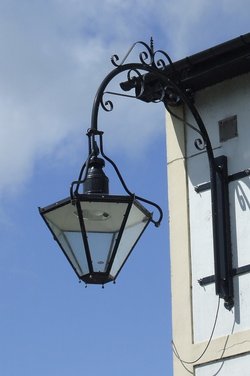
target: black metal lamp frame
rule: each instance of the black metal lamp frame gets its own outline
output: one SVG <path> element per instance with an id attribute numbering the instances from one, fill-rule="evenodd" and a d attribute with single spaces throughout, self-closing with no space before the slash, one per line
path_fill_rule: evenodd
<path id="1" fill-rule="evenodd" d="M 86 175 L 90 158 L 99 154 L 113 166 L 126 192 L 131 195 L 117 167 L 111 159 L 106 156 L 103 150 L 103 132 L 97 129 L 99 108 L 108 112 L 113 110 L 113 101 L 104 99 L 104 95 L 118 95 L 142 100 L 146 102 L 163 102 L 167 110 L 171 112 L 169 107 L 179 105 L 183 103 L 188 107 L 198 127 L 191 127 L 200 135 L 194 142 L 197 149 L 206 151 L 209 164 L 211 196 L 213 239 L 214 259 L 214 277 L 216 294 L 225 301 L 225 307 L 230 310 L 234 306 L 233 275 L 231 244 L 228 187 L 228 179 L 227 160 L 226 156 L 215 157 L 211 143 L 204 123 L 195 105 L 190 91 L 184 88 L 171 60 L 167 53 L 161 50 L 154 51 L 152 39 L 150 45 L 140 41 L 133 44 L 123 60 L 119 62 L 119 57 L 115 54 L 110 60 L 115 67 L 103 80 L 97 92 L 93 105 L 91 127 L 88 131 L 89 145 L 89 155 L 80 172 L 79 179 L 71 184 L 71 197 L 77 196 L 79 188 L 86 179 Z M 109 83 L 117 76 L 123 72 L 127 72 L 127 81 L 119 83 L 122 91 L 112 92 L 107 90 Z M 139 62 L 125 63 L 137 44 L 144 49 L 139 55 Z M 158 221 L 152 220 L 157 227 L 160 223 L 162 218 L 162 212 L 159 206 L 136 195 L 137 199 L 153 205 L 158 209 L 160 214 Z M 123 94 L 131 89 L 135 90 L 135 95 Z M 97 146 L 96 137 L 99 137 L 100 152 Z"/>
<path id="2" fill-rule="evenodd" d="M 156 208 L 159 212 L 159 216 L 157 220 L 153 219 L 152 215 L 150 220 L 156 227 L 160 226 L 163 216 L 163 212 L 160 206 L 154 202 L 134 194 L 128 188 L 117 166 L 114 161 L 105 154 L 103 146 L 103 136 L 104 132 L 97 129 L 92 126 L 87 132 L 88 140 L 88 145 L 89 151 L 88 156 L 81 169 L 79 175 L 78 180 L 72 182 L 70 190 L 70 196 L 72 201 L 76 201 L 82 195 L 79 191 L 82 186 L 84 191 L 86 188 L 86 182 L 88 178 L 88 174 L 91 158 L 98 158 L 100 154 L 103 158 L 103 159 L 110 163 L 114 169 L 118 177 L 121 184 L 128 195 L 139 201 L 141 201 Z M 95 101 L 92 114 L 96 114 L 97 115 L 99 107 L 101 103 L 100 101 Z M 108 191 L 101 191 L 98 193 L 108 194 Z M 99 138 L 99 148 L 98 146 L 97 137 Z M 97 193 L 92 191 L 91 193 Z M 111 81 L 109 80 L 107 84 Z M 94 186 L 94 191 L 96 188 Z"/>

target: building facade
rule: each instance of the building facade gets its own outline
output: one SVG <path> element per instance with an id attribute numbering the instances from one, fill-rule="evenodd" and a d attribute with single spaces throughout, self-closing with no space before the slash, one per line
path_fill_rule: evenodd
<path id="1" fill-rule="evenodd" d="M 215 286 L 213 278 L 214 266 L 213 239 L 209 167 L 207 154 L 204 148 L 195 146 L 195 140 L 200 138 L 200 134 L 192 128 L 197 126 L 187 106 L 183 105 L 171 109 L 172 113 L 167 115 L 167 144 L 169 211 L 171 263 L 174 370 L 174 376 L 183 376 L 191 374 L 199 376 L 225 375 L 236 376 L 248 376 L 250 372 L 250 213 L 250 146 L 250 33 L 175 63 L 175 68 L 181 78 L 183 85 L 193 93 L 193 100 L 204 122 L 209 135 L 215 156 L 227 156 L 230 222 L 230 233 L 232 256 L 232 274 L 234 297 L 234 307 L 230 310 L 225 308 L 223 302 L 215 293 Z M 200 281 L 209 281 L 204 284 Z"/>

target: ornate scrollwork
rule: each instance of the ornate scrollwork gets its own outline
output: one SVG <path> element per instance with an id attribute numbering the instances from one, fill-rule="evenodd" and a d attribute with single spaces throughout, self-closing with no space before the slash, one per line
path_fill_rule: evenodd
<path id="1" fill-rule="evenodd" d="M 116 54 L 115 54 L 111 56 L 111 63 L 116 67 L 117 67 L 121 64 L 116 63 L 119 62 L 119 56 Z"/>
<path id="2" fill-rule="evenodd" d="M 156 60 L 155 57 L 156 53 L 161 53 L 170 63 L 170 59 L 168 56 L 165 52 L 160 50 L 155 52 L 154 53 L 152 40 L 151 39 L 151 44 L 150 46 L 144 42 L 140 41 L 134 43 L 128 51 L 124 58 L 120 61 L 119 55 L 115 54 L 111 57 L 111 63 L 116 67 L 122 66 L 127 60 L 129 56 L 136 46 L 140 45 L 143 46 L 144 50 L 139 53 L 139 59 L 140 63 L 144 65 L 149 66 L 165 67 L 166 65 L 163 59 L 160 59 Z"/>
<path id="3" fill-rule="evenodd" d="M 206 149 L 207 145 L 202 135 L 201 131 L 192 124 L 183 118 L 179 116 L 170 109 L 168 104 L 165 106 L 167 110 L 171 115 L 172 116 L 178 120 L 179 120 L 192 130 L 200 135 L 200 137 L 196 138 L 194 142 L 196 149 L 202 151 Z"/>
<path id="4" fill-rule="evenodd" d="M 140 78 L 141 80 L 143 76 L 142 76 L 141 72 L 137 69 L 131 69 L 127 72 L 127 76 L 128 82 L 133 82 L 137 79 Z"/>
<path id="5" fill-rule="evenodd" d="M 201 151 L 205 150 L 207 145 L 206 144 L 203 138 L 197 138 L 196 140 L 195 138 L 194 144 L 197 150 Z"/>
<path id="6" fill-rule="evenodd" d="M 147 44 L 143 43 L 143 44 L 146 49 L 146 51 L 142 51 L 139 55 L 140 62 L 145 65 L 152 65 L 153 63 L 153 52 L 149 46 Z M 142 43 L 141 41 L 140 43 Z"/>
<path id="7" fill-rule="evenodd" d="M 112 101 L 110 100 L 106 100 L 105 102 L 104 98 L 105 94 L 106 94 L 108 93 L 104 92 L 101 99 L 100 103 L 102 108 L 103 108 L 104 111 L 108 112 L 112 111 L 114 106 Z"/>
<path id="8" fill-rule="evenodd" d="M 120 83 L 120 87 L 121 87 L 123 91 L 128 91 L 133 88 L 137 91 L 136 92 L 135 97 L 139 99 L 144 90 L 144 83 L 143 76 L 139 70 L 137 69 L 131 69 L 127 71 L 127 81 Z"/>
<path id="9" fill-rule="evenodd" d="M 157 89 L 157 98 L 153 99 L 152 100 L 153 103 L 156 103 L 163 102 L 163 101 L 166 96 L 168 88 L 164 85 L 161 83 L 159 83 L 159 85 Z"/>
<path id="10" fill-rule="evenodd" d="M 176 90 L 175 83 L 179 83 L 177 72 L 175 70 L 174 65 L 169 55 L 164 50 L 154 50 L 153 40 L 151 39 L 150 44 L 140 41 L 134 43 L 122 59 L 115 53 L 111 58 L 111 63 L 118 69 L 117 72 L 119 74 L 123 71 L 127 70 L 127 80 L 120 83 L 121 89 L 126 92 L 134 89 L 136 95 L 132 96 L 115 92 L 104 91 L 100 100 L 100 104 L 103 110 L 107 112 L 112 111 L 114 106 L 112 101 L 110 99 L 104 100 L 104 95 L 117 95 L 130 97 L 140 99 L 148 102 L 150 101 L 156 103 L 163 102 L 167 110 L 173 115 L 178 118 L 177 114 L 173 114 L 169 108 L 169 106 L 176 106 L 183 100 L 182 93 L 178 90 Z M 199 134 L 198 138 L 195 139 L 194 144 L 197 150 L 202 151 L 207 148 L 206 137 L 203 137 L 203 131 L 194 126 L 183 119 L 181 119 L 185 124 Z M 159 74 L 161 74 L 168 66 L 172 71 L 172 76 L 174 77 L 174 81 L 157 80 Z M 138 63 L 127 64 L 128 59 L 137 46 L 142 47 L 142 51 L 138 53 Z M 188 93 L 185 91 L 183 96 L 187 96 Z M 137 66 L 134 69 L 131 65 Z M 106 80 L 108 84 L 110 79 Z M 145 72 L 151 74 L 146 75 Z M 113 77 L 117 74 L 115 73 L 112 77 Z"/>
<path id="11" fill-rule="evenodd" d="M 166 68 L 167 65 L 173 66 L 173 63 L 170 57 L 165 51 L 161 50 L 158 50 L 154 52 L 153 56 L 153 60 L 154 64 L 158 69 L 162 69 Z M 158 57 L 158 55 L 161 55 L 161 57 Z"/>

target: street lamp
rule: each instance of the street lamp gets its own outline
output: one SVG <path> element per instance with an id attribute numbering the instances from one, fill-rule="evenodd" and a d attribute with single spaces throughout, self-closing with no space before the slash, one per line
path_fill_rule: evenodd
<path id="1" fill-rule="evenodd" d="M 132 194 L 128 189 L 115 163 L 105 155 L 103 148 L 103 132 L 97 128 L 99 108 L 108 112 L 113 110 L 113 101 L 104 99 L 105 95 L 116 95 L 138 99 L 147 102 L 162 102 L 167 110 L 172 113 L 170 108 L 184 103 L 188 108 L 196 121 L 197 127 L 184 122 L 188 126 L 193 128 L 200 136 L 194 141 L 197 149 L 206 151 L 208 157 L 210 174 L 215 280 L 215 286 L 216 294 L 225 301 L 225 307 L 230 310 L 233 305 L 233 281 L 230 230 L 228 187 L 227 158 L 223 156 L 215 158 L 210 140 L 206 128 L 194 102 L 191 91 L 185 87 L 168 54 L 161 50 L 155 51 L 152 40 L 149 45 L 143 42 L 134 43 L 122 61 L 115 54 L 110 60 L 115 67 L 105 78 L 98 89 L 94 102 L 92 111 L 91 128 L 87 131 L 89 150 L 88 157 L 81 170 L 78 179 L 72 183 L 69 197 L 45 208 L 39 209 L 43 218 L 80 280 L 92 284 L 103 284 L 115 280 L 122 267 L 142 234 L 150 222 L 159 227 L 162 217 L 162 210 L 157 204 Z M 102 170 L 106 161 L 113 166 L 127 195 L 123 196 L 114 196 L 109 194 L 108 179 Z M 118 91 L 109 91 L 108 86 L 112 80 L 124 72 L 127 80 L 120 82 Z M 139 55 L 138 62 L 127 63 L 127 59 L 137 45 L 144 49 Z M 143 206 L 142 202 L 154 206 L 159 212 L 159 217 L 156 221 L 150 212 Z M 132 90 L 134 95 L 127 94 Z"/>
<path id="2" fill-rule="evenodd" d="M 88 156 L 81 169 L 78 179 L 71 184 L 70 196 L 44 208 L 39 208 L 40 214 L 80 280 L 88 284 L 104 284 L 115 280 L 120 271 L 142 234 L 151 221 L 157 228 L 160 224 L 163 216 L 161 208 L 155 203 L 134 194 L 128 189 L 116 164 L 104 153 L 103 142 L 103 132 L 97 129 L 97 117 L 100 106 L 109 112 L 113 106 L 111 101 L 103 102 L 104 90 L 112 78 L 117 75 L 116 70 L 105 79 L 98 91 L 93 106 L 91 128 L 87 131 L 88 143 Z M 112 165 L 127 195 L 109 195 L 109 180 L 103 170 L 106 161 Z M 156 221 L 152 214 L 141 202 L 154 206 L 159 211 L 159 217 Z"/>
<path id="3" fill-rule="evenodd" d="M 89 141 L 89 154 L 80 172 L 79 178 L 71 184 L 70 197 L 43 208 L 39 208 L 42 217 L 79 278 L 87 284 L 104 284 L 115 280 L 125 262 L 150 221 L 159 227 L 162 217 L 162 210 L 157 204 L 133 194 L 129 191 L 115 163 L 104 154 L 102 137 L 104 133 L 94 129 L 89 129 L 87 134 Z M 103 170 L 105 160 L 109 161 L 114 168 L 127 195 L 109 195 L 109 181 Z M 150 204 L 159 210 L 159 219 L 155 221 L 152 214 L 142 205 L 141 201 Z M 99 138 L 100 149 L 98 148 L 96 138 Z M 99 158 L 100 153 L 103 158 Z"/>

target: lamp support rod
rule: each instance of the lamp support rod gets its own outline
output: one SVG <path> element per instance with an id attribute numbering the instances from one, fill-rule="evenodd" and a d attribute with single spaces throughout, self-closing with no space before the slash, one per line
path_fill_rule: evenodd
<path id="1" fill-rule="evenodd" d="M 215 284 L 216 294 L 220 297 L 224 299 L 226 308 L 230 310 L 233 306 L 233 282 L 230 228 L 228 193 L 228 181 L 227 162 L 226 157 L 215 158 L 210 139 L 204 123 L 193 101 L 188 90 L 184 88 L 173 63 L 169 56 L 165 51 L 160 50 L 154 51 L 152 40 L 149 46 L 145 43 L 140 41 L 133 44 L 123 60 L 119 63 L 119 58 L 116 54 L 110 59 L 115 68 L 104 79 L 98 89 L 95 97 L 92 110 L 91 125 L 88 134 L 94 138 L 104 132 L 98 131 L 98 114 L 100 108 L 108 112 L 113 110 L 113 102 L 109 99 L 104 99 L 105 95 L 118 94 L 106 90 L 111 81 L 125 71 L 127 75 L 127 80 L 120 83 L 120 88 L 124 91 L 135 90 L 135 98 L 148 102 L 163 102 L 166 108 L 169 106 L 185 104 L 191 113 L 198 127 L 197 131 L 200 138 L 195 139 L 195 145 L 197 149 L 206 151 L 208 157 L 211 189 L 212 226 L 213 230 L 214 263 L 215 273 Z M 144 50 L 138 54 L 138 58 L 139 62 L 125 63 L 136 46 L 141 46 Z"/>

